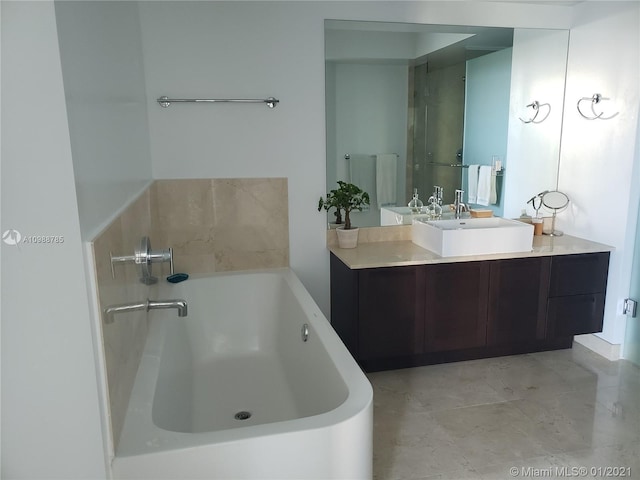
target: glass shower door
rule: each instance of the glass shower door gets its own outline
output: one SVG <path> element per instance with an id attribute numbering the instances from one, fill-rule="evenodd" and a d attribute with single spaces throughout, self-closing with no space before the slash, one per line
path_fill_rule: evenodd
<path id="1" fill-rule="evenodd" d="M 640 366 L 640 311 L 638 311 L 635 318 L 628 316 L 627 319 L 624 348 L 624 357 L 635 364 Z M 636 228 L 636 236 L 633 261 L 631 278 L 630 293 L 630 298 L 640 301 L 640 208 L 638 215 L 638 222 Z"/>

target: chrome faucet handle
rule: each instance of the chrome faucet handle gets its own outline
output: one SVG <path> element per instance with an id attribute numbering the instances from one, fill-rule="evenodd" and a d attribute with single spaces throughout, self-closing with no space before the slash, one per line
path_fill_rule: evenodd
<path id="1" fill-rule="evenodd" d="M 156 263 L 169 262 L 170 268 L 170 274 L 173 275 L 174 273 L 173 250 L 170 246 L 170 248 L 159 250 L 153 251 L 149 250 L 147 254 L 148 261 L 151 263 Z"/>
<path id="2" fill-rule="evenodd" d="M 120 263 L 134 263 L 139 266 L 141 278 L 140 279 L 142 283 L 149 285 L 157 282 L 157 278 L 152 275 L 152 263 L 170 262 L 170 274 L 174 275 L 173 249 L 169 248 L 161 250 L 152 251 L 149 236 L 142 237 L 138 248 L 134 250 L 134 255 L 114 256 L 110 251 L 110 257 L 112 278 L 115 278 L 115 272 L 114 265 Z"/>

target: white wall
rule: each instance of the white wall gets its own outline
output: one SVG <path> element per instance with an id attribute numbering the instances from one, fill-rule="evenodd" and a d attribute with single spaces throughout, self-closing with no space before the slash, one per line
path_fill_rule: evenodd
<path id="1" fill-rule="evenodd" d="M 83 239 L 90 240 L 113 219 L 114 215 L 139 195 L 151 180 L 151 163 L 139 18 L 137 4 L 133 2 L 65 2 L 55 2 L 66 100 L 81 228 Z"/>
<path id="2" fill-rule="evenodd" d="M 318 197 L 325 193 L 324 44 L 323 26 L 325 18 L 494 26 L 569 28 L 571 8 L 475 2 L 395 2 L 196 2 L 185 5 L 178 2 L 140 2 L 140 13 L 154 178 L 280 176 L 289 177 L 291 265 L 325 313 L 329 313 L 329 270 L 325 239 L 326 216 L 316 211 Z M 179 105 L 163 109 L 153 102 L 161 95 L 218 97 L 278 97 L 282 102 L 273 111 L 258 105 Z"/>
<path id="3" fill-rule="evenodd" d="M 53 2 L 7 2 L 1 3 L 2 187 L 2 231 L 12 228 L 24 235 L 55 235 L 64 237 L 64 242 L 56 244 L 22 244 L 20 248 L 2 243 L 2 420 L 2 440 L 1 477 L 6 478 L 57 478 L 72 479 L 105 478 L 105 472 L 93 346 L 72 163 Z"/>
<path id="4" fill-rule="evenodd" d="M 526 203 L 531 197 L 545 190 L 553 190 L 557 187 L 563 108 L 567 55 L 569 45 L 569 32 L 565 30 L 548 30 L 544 29 L 526 30 L 515 30 L 512 62 L 508 140 L 505 182 L 504 216 L 513 218 L 520 217 L 522 209 L 527 208 L 529 215 L 535 215 L 535 210 Z M 532 108 L 526 108 L 534 101 L 550 106 L 542 106 L 534 123 L 523 123 L 519 118 L 530 119 L 535 112 Z M 523 158 L 528 158 L 527 162 L 518 161 Z"/>
<path id="5" fill-rule="evenodd" d="M 575 7 L 575 24 L 571 31 L 563 133 L 558 188 L 567 193 L 571 201 L 570 209 L 558 216 L 558 228 L 570 234 L 611 245 L 616 248 L 611 257 L 603 332 L 597 335 L 611 344 L 622 344 L 624 337 L 625 318 L 621 313 L 621 301 L 628 293 L 633 246 L 629 241 L 627 218 L 634 218 L 638 203 L 638 188 L 632 181 L 635 141 L 640 101 L 640 34 L 638 28 L 640 21 L 640 4 L 636 2 L 586 2 Z M 606 115 L 619 111 L 620 115 L 610 120 L 585 120 L 577 113 L 576 104 L 581 97 L 591 97 L 596 92 L 612 99 L 600 104 Z"/>

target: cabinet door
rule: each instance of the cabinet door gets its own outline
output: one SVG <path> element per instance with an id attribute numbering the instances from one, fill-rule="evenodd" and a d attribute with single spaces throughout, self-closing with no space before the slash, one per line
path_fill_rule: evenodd
<path id="1" fill-rule="evenodd" d="M 465 262 L 425 266 L 426 278 L 425 330 L 424 335 L 425 351 L 436 351 L 453 350 L 477 347 L 485 345 L 486 341 L 487 299 L 489 284 L 489 262 Z"/>
<path id="2" fill-rule="evenodd" d="M 359 360 L 376 359 L 407 356 L 422 353 L 423 349 L 423 333 L 424 299 L 418 292 L 423 292 L 424 278 L 424 267 L 392 267 L 359 270 L 359 315 L 358 324 Z"/>
<path id="3" fill-rule="evenodd" d="M 550 261 L 548 257 L 535 258 L 511 259 L 491 262 L 491 285 L 489 311 L 489 319 L 487 327 L 488 344 L 494 346 L 541 340 L 545 339 L 546 329 L 546 304 L 549 281 Z"/>

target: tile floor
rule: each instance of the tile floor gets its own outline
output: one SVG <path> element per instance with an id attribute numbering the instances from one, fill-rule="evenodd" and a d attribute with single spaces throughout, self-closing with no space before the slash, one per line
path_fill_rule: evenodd
<path id="1" fill-rule="evenodd" d="M 548 478 L 618 478 L 622 477 L 640 479 L 640 368 L 626 361 L 610 362 L 578 344 L 571 349 L 446 364 L 367 374 L 374 388 L 374 478 L 380 480 L 470 479 Z M 607 471 L 606 467 L 624 467 Z"/>

